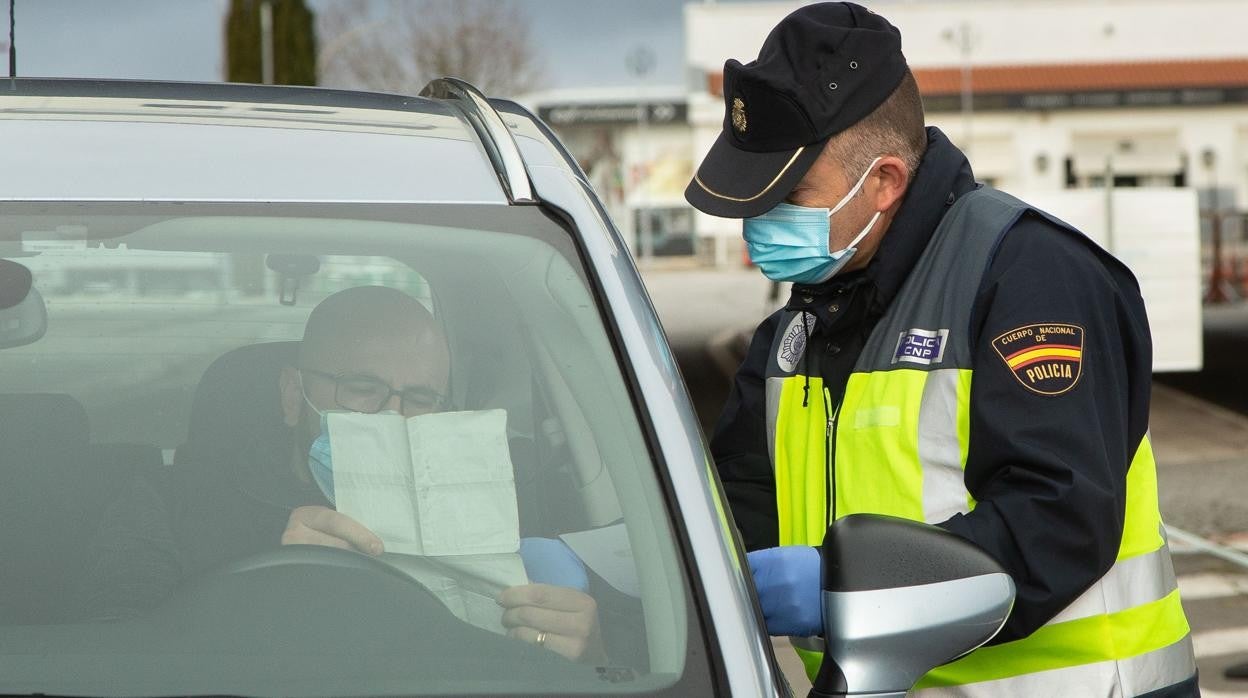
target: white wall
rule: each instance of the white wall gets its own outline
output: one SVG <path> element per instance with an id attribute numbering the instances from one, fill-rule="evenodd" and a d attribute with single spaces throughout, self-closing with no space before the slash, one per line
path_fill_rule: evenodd
<path id="1" fill-rule="evenodd" d="M 900 27 L 907 59 L 913 67 L 959 66 L 963 59 L 957 45 L 943 34 L 965 22 L 976 39 L 969 59 L 973 65 L 1005 65 L 1023 63 L 1117 62 L 1248 57 L 1248 0 L 955 0 L 940 2 L 877 0 L 866 4 Z M 1168 140 L 1172 152 L 1157 157 L 1187 157 L 1188 186 L 1203 188 L 1215 184 L 1235 190 L 1238 207 L 1248 206 L 1248 105 L 1229 105 L 1209 107 L 990 112 L 976 112 L 972 123 L 969 154 L 978 175 L 993 179 L 1003 190 L 1054 191 L 1065 188 L 1065 158 L 1073 155 L 1085 165 L 1103 154 L 1078 152 L 1078 145 L 1095 144 L 1094 134 L 1146 143 Z M 690 120 L 694 161 L 700 160 L 718 133 L 723 116 L 722 100 L 706 92 L 704 75 L 719 72 L 726 58 L 750 61 L 773 26 L 802 2 L 691 4 L 685 6 L 686 58 L 691 71 L 702 78 L 691 97 Z M 941 128 L 956 144 L 967 144 L 964 119 L 958 111 L 929 113 L 928 122 Z M 739 235 L 739 226 L 701 216 L 697 221 L 699 235 Z M 1206 167 L 1200 155 L 1208 149 L 1216 154 L 1213 169 Z M 1043 169 L 1037 166 L 1041 155 L 1047 162 Z"/>
<path id="2" fill-rule="evenodd" d="M 1060 189 L 1065 187 L 1064 159 L 1076 155 L 1077 141 L 1081 135 L 1108 134 L 1123 140 L 1146 140 L 1159 134 L 1173 134 L 1180 154 L 1188 156 L 1188 186 L 1203 188 L 1216 184 L 1237 188 L 1237 206 L 1248 206 L 1248 106 L 1229 106 L 1161 109 L 1079 110 L 1048 112 L 983 112 L 975 114 L 972 130 L 971 162 L 974 168 L 981 155 L 988 158 L 989 169 L 976 168 L 977 174 L 987 176 L 997 174 L 989 168 L 1006 157 L 995 152 L 985 153 L 983 149 L 1012 148 L 1019 170 L 997 181 L 1000 187 L 1031 190 Z M 965 143 L 962 116 L 956 112 L 928 113 L 928 123 L 939 127 L 956 143 Z M 1210 149 L 1216 154 L 1212 171 L 1201 160 L 1202 152 Z M 1048 157 L 1048 166 L 1042 174 L 1036 166 L 1036 157 L 1043 153 Z"/>
<path id="3" fill-rule="evenodd" d="M 1028 192 L 1019 197 L 1075 226 L 1123 261 L 1137 277 L 1149 317 L 1152 333 L 1155 371 L 1198 371 L 1202 365 L 1200 246 L 1196 194 L 1191 189 L 1115 189 L 1112 194 L 1112 214 L 1105 190 L 1089 190 L 1050 192 Z"/>
<path id="4" fill-rule="evenodd" d="M 913 67 L 956 66 L 962 63 L 960 48 L 943 34 L 966 21 L 975 39 L 971 57 L 974 64 L 1064 63 L 1238 57 L 1247 55 L 1248 2 L 1233 0 L 961 0 L 919 3 L 912 0 L 878 0 L 863 3 L 891 21 L 902 33 L 904 54 Z M 726 58 L 751 61 L 768 32 L 784 16 L 804 3 L 796 2 L 757 3 L 691 4 L 685 6 L 686 59 L 689 66 L 707 72 L 719 72 Z"/>

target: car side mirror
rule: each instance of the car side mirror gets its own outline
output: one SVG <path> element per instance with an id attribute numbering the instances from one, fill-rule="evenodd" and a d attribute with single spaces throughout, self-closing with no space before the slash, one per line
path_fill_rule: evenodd
<path id="1" fill-rule="evenodd" d="M 41 295 L 34 287 L 31 273 L 24 265 L 0 258 L 0 349 L 25 345 L 36 341 L 44 335 L 47 327 L 46 305 Z"/>
<path id="2" fill-rule="evenodd" d="M 999 631 L 1011 611 L 1016 592 L 1013 581 L 987 553 L 967 541 L 934 526 L 899 518 L 859 513 L 841 518 L 829 526 L 822 548 L 822 586 L 825 639 L 824 658 L 810 695 L 817 697 L 901 697 L 929 671 L 981 646 Z"/>

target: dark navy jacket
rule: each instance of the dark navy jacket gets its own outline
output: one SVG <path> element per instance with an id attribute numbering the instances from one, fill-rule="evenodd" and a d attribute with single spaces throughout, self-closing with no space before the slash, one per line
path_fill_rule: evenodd
<path id="1" fill-rule="evenodd" d="M 996 643 L 1026 636 L 1067 606 L 1114 563 L 1123 527 L 1127 469 L 1147 429 L 1151 380 L 1151 337 L 1138 285 L 1132 273 L 1089 240 L 1063 230 L 1035 214 L 1023 216 L 1006 234 L 982 282 L 972 314 L 975 348 L 969 449 L 964 479 L 977 507 L 938 524 L 984 548 L 1011 574 L 1018 588 L 1016 607 Z M 808 351 L 818 352 L 823 381 L 833 396 L 840 395 L 863 345 L 920 256 L 951 203 L 977 186 L 965 156 L 939 131 L 930 127 L 928 148 L 899 211 L 868 266 L 816 286 L 795 286 L 787 310 L 805 309 L 817 315 Z M 764 372 L 782 311 L 758 326 L 710 445 L 747 550 L 778 545 L 774 482 L 767 441 Z M 1038 323 L 1069 323 L 1085 328 L 1081 376 L 1073 388 L 1059 395 L 1042 395 L 1024 387 L 992 346 L 992 339 L 1017 328 Z"/>

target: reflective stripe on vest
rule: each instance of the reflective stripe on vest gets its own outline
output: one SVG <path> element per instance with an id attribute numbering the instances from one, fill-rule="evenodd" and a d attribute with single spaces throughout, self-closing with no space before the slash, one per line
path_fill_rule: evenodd
<path id="1" fill-rule="evenodd" d="M 1186 636 L 1169 646 L 1121 660 L 1112 660 L 1031 672 L 997 680 L 988 680 L 966 685 L 916 688 L 907 695 L 917 698 L 958 698 L 969 696 L 976 698 L 1000 698 L 1004 696 L 1039 696 L 1054 695 L 1054 690 L 1075 689 L 1062 691 L 1067 696 L 1140 696 L 1161 687 L 1174 686 L 1192 677 L 1194 673 L 1192 662 L 1193 650 L 1190 636 Z"/>
<path id="2" fill-rule="evenodd" d="M 861 512 L 886 514 L 935 523 L 975 507 L 962 479 L 969 441 L 970 398 L 973 373 L 969 317 L 980 282 L 1000 238 L 1028 207 L 1010 196 L 981 189 L 965 196 L 947 213 L 924 254 L 865 345 L 838 407 L 818 376 L 804 376 L 804 341 L 797 342 L 798 314 L 792 313 L 775 340 L 766 386 L 771 455 L 775 472 L 781 545 L 820 545 L 830 519 Z M 1143 438 L 1128 469 L 1124 528 L 1115 564 L 1100 580 L 1049 622 L 1027 638 L 980 649 L 930 673 L 916 688 L 921 695 L 1022 695 L 1062 692 L 1075 687 L 1110 686 L 1096 695 L 1137 695 L 1178 683 L 1195 674 L 1194 659 L 1158 511 L 1155 464 L 1149 439 Z M 808 648 L 798 650 L 812 679 L 822 656 Z"/>

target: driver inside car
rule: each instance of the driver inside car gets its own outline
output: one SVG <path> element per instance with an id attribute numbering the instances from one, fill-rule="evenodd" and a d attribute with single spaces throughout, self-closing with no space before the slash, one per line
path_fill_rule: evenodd
<path id="1" fill-rule="evenodd" d="M 322 430 L 322 413 L 332 409 L 369 413 L 394 411 L 407 417 L 448 410 L 450 355 L 447 342 L 431 313 L 418 301 L 395 289 L 370 286 L 347 289 L 325 299 L 310 313 L 294 364 L 282 367 L 276 386 L 287 434 L 275 444 L 264 444 L 275 463 L 245 464 L 246 477 L 231 477 L 228 470 L 177 465 L 139 479 L 125 496 L 114 504 L 91 546 L 79 600 L 83 614 L 96 619 L 119 619 L 138 615 L 165 600 L 181 582 L 221 564 L 282 545 L 323 545 L 378 556 L 384 552 L 383 540 L 359 522 L 336 510 L 312 471 L 317 459 L 308 457 Z M 555 539 L 522 538 L 519 554 L 533 583 L 507 588 L 497 597 L 509 636 L 544 647 L 571 660 L 600 663 L 605 659 L 596 600 L 579 589 L 588 588 L 585 568 L 567 546 Z M 273 497 L 255 496 L 258 491 L 278 493 Z M 521 530 L 526 530 L 522 507 Z"/>

